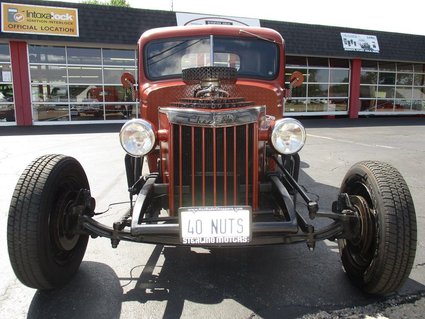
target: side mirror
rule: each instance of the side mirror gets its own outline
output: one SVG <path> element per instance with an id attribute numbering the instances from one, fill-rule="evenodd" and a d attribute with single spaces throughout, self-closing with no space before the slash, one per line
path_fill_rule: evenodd
<path id="1" fill-rule="evenodd" d="M 136 82 L 134 76 L 130 73 L 126 72 L 122 74 L 121 78 L 121 82 L 122 86 L 126 89 L 130 89 L 132 93 L 132 100 L 135 101 L 136 101 L 137 96 L 137 92 L 135 90 L 134 85 Z"/>
<path id="2" fill-rule="evenodd" d="M 294 88 L 298 87 L 302 85 L 304 81 L 304 76 L 301 72 L 297 71 L 296 71 L 294 72 L 293 72 L 290 78 L 290 88 Z"/>
<path id="3" fill-rule="evenodd" d="M 296 71 L 294 72 L 293 72 L 290 78 L 289 90 L 286 90 L 285 99 L 291 98 L 292 96 L 292 89 L 298 87 L 302 85 L 304 81 L 304 76 L 301 72 L 297 71 Z"/>

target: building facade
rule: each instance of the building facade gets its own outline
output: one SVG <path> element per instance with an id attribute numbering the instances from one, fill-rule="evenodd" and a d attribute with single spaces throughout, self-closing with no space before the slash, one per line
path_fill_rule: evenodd
<path id="1" fill-rule="evenodd" d="M 172 12 L 57 2 L 17 0 L 13 2 L 2 2 L 2 29 L 0 36 L 0 126 L 10 125 L 27 126 L 32 125 L 119 122 L 139 115 L 138 103 L 133 101 L 131 91 L 122 87 L 120 78 L 123 73 L 132 73 L 137 80 L 137 41 L 142 33 L 151 28 L 177 25 L 176 13 Z M 305 75 L 305 84 L 294 90 L 291 100 L 286 103 L 285 114 L 289 116 L 343 116 L 353 118 L 365 115 L 425 115 L 425 36 L 273 21 L 259 20 L 261 26 L 275 29 L 282 34 L 286 45 L 286 71 L 288 75 L 297 69 Z"/>

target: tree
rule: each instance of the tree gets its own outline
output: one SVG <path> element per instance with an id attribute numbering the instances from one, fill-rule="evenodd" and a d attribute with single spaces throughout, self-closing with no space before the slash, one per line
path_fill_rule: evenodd
<path id="1" fill-rule="evenodd" d="M 125 0 L 109 0 L 104 2 L 99 0 L 86 0 L 81 3 L 89 4 L 102 5 L 116 6 L 123 7 L 130 7 L 130 4 Z"/>

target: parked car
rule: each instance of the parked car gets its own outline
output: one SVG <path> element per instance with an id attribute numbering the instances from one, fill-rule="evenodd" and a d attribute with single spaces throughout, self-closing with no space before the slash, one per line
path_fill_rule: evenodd
<path id="1" fill-rule="evenodd" d="M 330 211 L 323 211 L 298 182 L 300 163 L 299 151 L 304 147 L 307 134 L 299 120 L 283 117 L 285 101 L 290 98 L 292 88 L 303 84 L 303 74 L 295 71 L 289 78 L 289 86 L 285 87 L 284 41 L 279 33 L 267 28 L 220 26 L 189 26 L 154 29 L 143 34 L 138 42 L 139 59 L 138 94 L 142 118 L 126 121 L 119 134 L 121 145 L 127 154 L 124 159 L 130 197 L 127 211 L 111 225 L 102 224 L 96 219 L 95 204 L 84 169 L 75 158 L 62 155 L 46 155 L 38 158 L 28 166 L 18 181 L 10 206 L 7 234 L 10 261 L 18 279 L 27 286 L 39 289 L 54 289 L 69 281 L 77 271 L 83 258 L 89 237 L 108 237 L 114 249 L 122 240 L 142 243 L 210 247 L 245 247 L 282 244 L 303 243 L 311 250 L 319 240 L 338 241 L 343 265 L 350 280 L 365 292 L 372 294 L 388 294 L 401 287 L 411 271 L 416 249 L 416 221 L 414 205 L 407 185 L 400 173 L 389 164 L 375 161 L 365 161 L 355 164 L 346 174 Z M 309 216 L 301 213 L 296 204 L 296 198 L 305 202 Z M 312 221 L 315 217 L 330 221 L 322 228 L 314 227 Z M 135 80 L 130 75 L 122 77 L 125 87 L 131 87 Z"/>

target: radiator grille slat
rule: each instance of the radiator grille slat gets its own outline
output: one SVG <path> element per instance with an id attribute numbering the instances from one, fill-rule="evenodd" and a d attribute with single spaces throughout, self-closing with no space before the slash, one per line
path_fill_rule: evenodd
<path id="1" fill-rule="evenodd" d="M 172 179 L 175 184 L 173 197 L 175 205 L 174 210 L 183 206 L 200 206 L 253 205 L 253 165 L 255 161 L 252 157 L 256 156 L 254 139 L 256 124 L 248 124 L 239 126 L 219 128 L 196 127 L 173 124 L 171 129 L 173 130 L 173 156 L 174 162 L 170 168 L 170 172 L 175 172 Z"/>

